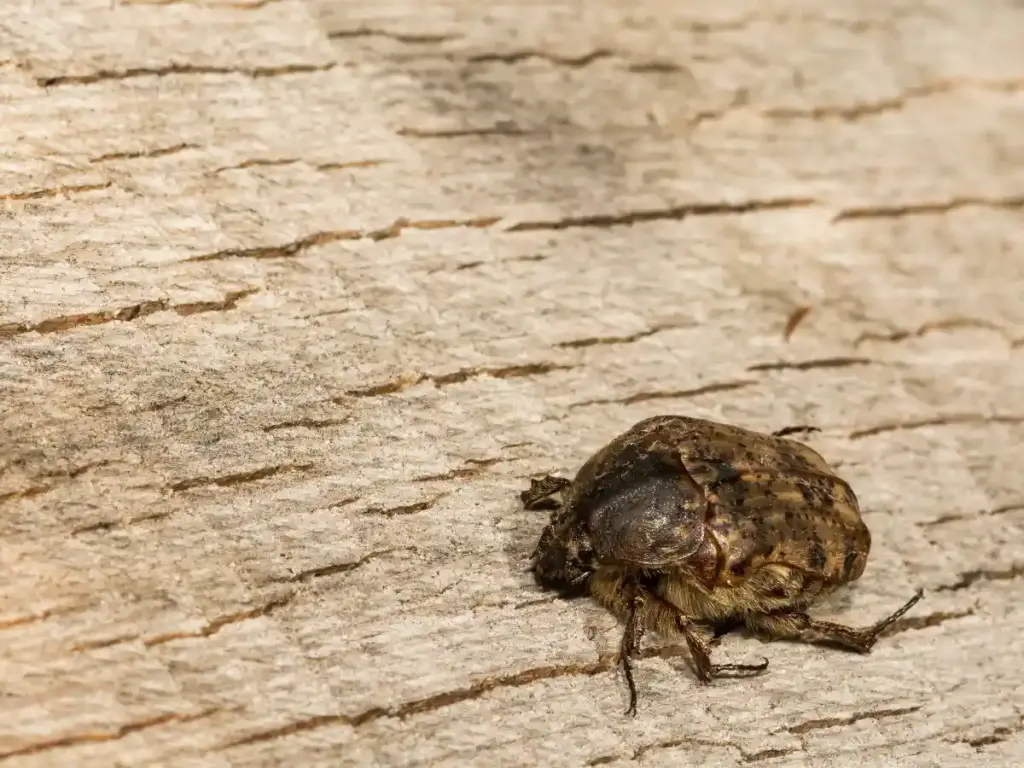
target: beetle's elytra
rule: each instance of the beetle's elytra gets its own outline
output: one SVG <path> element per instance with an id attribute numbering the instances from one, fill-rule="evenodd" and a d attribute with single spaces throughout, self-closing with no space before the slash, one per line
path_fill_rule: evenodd
<path id="1" fill-rule="evenodd" d="M 646 629 L 686 639 L 699 679 L 706 683 L 721 673 L 758 674 L 769 664 L 711 664 L 710 644 L 700 626 L 720 629 L 744 625 L 762 638 L 830 644 L 863 653 L 869 652 L 878 636 L 921 598 L 920 592 L 894 613 L 870 627 L 855 628 L 813 619 L 804 611 L 817 599 L 862 576 L 872 542 L 853 491 L 814 450 L 786 436 L 814 428 L 792 426 L 769 435 L 700 419 L 669 415 L 645 419 L 609 443 L 585 463 L 573 480 L 551 476 L 536 480 L 520 496 L 526 508 L 555 507 L 531 559 L 536 582 L 567 597 L 591 595 L 626 622 L 620 650 L 630 696 L 629 713 L 635 715 L 637 699 L 631 660 Z"/>

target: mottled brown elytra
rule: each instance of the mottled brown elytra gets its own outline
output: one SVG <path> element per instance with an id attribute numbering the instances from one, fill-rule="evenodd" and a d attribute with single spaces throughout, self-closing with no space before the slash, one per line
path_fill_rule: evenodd
<path id="1" fill-rule="evenodd" d="M 550 476 L 534 481 L 520 496 L 527 509 L 554 507 L 532 557 L 536 582 L 567 597 L 592 596 L 626 622 L 620 651 L 630 696 L 628 714 L 636 714 L 637 695 L 631 660 L 646 629 L 686 639 L 699 679 L 706 683 L 722 673 L 759 674 L 769 664 L 711 664 L 709 641 L 701 626 L 720 631 L 742 625 L 763 638 L 829 644 L 863 653 L 869 652 L 880 633 L 921 599 L 920 592 L 893 614 L 869 627 L 855 628 L 813 619 L 804 611 L 818 599 L 863 575 L 872 539 L 862 519 L 855 494 L 816 451 L 786 436 L 816 429 L 792 426 L 769 435 L 700 419 L 667 415 L 643 420 L 602 448 L 582 466 L 574 480 Z"/>

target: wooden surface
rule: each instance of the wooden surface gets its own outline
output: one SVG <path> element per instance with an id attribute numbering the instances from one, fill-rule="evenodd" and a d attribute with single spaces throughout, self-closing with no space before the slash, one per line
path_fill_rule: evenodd
<path id="1" fill-rule="evenodd" d="M 1024 407 L 1024 7 L 1014 2 L 773 2 L 368 0 L 7 3 L 0 22 L 0 684 L 0 766 L 65 766 L 794 765 L 1016 766 L 1024 762 L 1024 611 L 1021 607 Z M 808 421 L 824 431 L 810 440 L 856 488 L 875 542 L 864 578 L 817 613 L 867 624 L 925 587 L 926 598 L 869 657 L 729 635 L 716 653 L 719 660 L 771 660 L 767 676 L 698 686 L 682 655 L 651 639 L 639 668 L 640 716 L 624 719 L 625 686 L 614 666 L 620 627 L 594 604 L 551 602 L 523 570 L 545 515 L 520 511 L 516 494 L 538 473 L 572 473 L 593 450 L 644 416 L 674 411 L 766 430 Z"/>

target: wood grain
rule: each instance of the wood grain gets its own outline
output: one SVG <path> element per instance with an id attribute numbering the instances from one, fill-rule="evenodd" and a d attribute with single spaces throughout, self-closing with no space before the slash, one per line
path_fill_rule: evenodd
<path id="1" fill-rule="evenodd" d="M 1024 761 L 1024 613 L 1020 610 L 1024 353 L 1024 131 L 1024 10 L 1016 3 L 739 1 L 571 0 L 561 3 L 380 0 L 51 1 L 11 4 L 0 27 L 0 554 L 0 766 L 50 766 L 789 765 L 1014 766 Z M 595 448 L 641 418 L 673 411 L 770 431 L 794 423 L 821 427 L 809 440 L 856 488 L 875 542 L 865 576 L 818 613 L 867 624 L 924 587 L 927 597 L 869 657 L 729 635 L 716 653 L 722 660 L 771 659 L 767 676 L 698 686 L 682 652 L 652 639 L 639 666 L 640 717 L 626 720 L 615 620 L 590 603 L 552 602 L 523 569 L 545 519 L 519 509 L 517 494 L 536 474 L 574 472 Z"/>

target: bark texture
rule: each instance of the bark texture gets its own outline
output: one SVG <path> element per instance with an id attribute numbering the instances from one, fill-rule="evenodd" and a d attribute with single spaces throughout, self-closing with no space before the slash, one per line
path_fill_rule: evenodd
<path id="1" fill-rule="evenodd" d="M 0 766 L 567 766 L 792 765 L 1011 766 L 1024 764 L 1024 611 L 1020 600 L 1024 514 L 1024 9 L 1019 2 L 738 0 L 703 3 L 672 0 L 228 0 L 42 0 L 5 3 L 0 28 Z M 595 448 L 643 417 L 676 411 L 766 430 L 810 422 L 823 430 L 809 439 L 856 488 L 875 541 L 865 576 L 816 613 L 861 625 L 877 619 L 923 587 L 927 597 L 868 657 L 729 635 L 715 653 L 719 661 L 771 660 L 766 676 L 699 687 L 682 654 L 652 641 L 639 665 L 640 716 L 624 719 L 625 689 L 615 665 L 620 626 L 594 604 L 551 602 L 523 570 L 545 515 L 520 511 L 517 495 L 532 475 L 574 472 Z"/>

